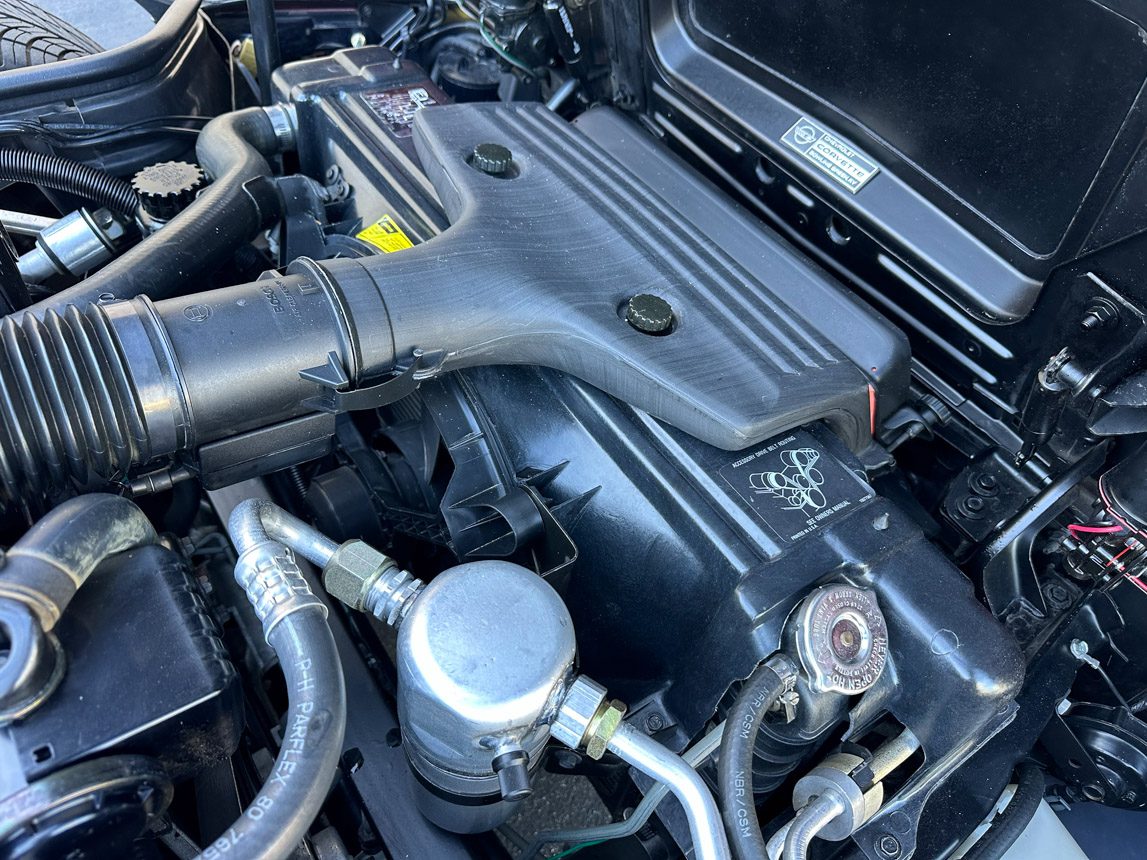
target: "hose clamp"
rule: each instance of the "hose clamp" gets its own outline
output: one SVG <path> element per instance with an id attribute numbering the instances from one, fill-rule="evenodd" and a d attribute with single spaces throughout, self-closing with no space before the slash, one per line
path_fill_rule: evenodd
<path id="1" fill-rule="evenodd" d="M 290 104 L 276 104 L 262 108 L 263 109 L 272 126 L 280 151 L 288 151 L 295 149 L 297 133 L 297 119 L 295 106 Z"/>
<path id="2" fill-rule="evenodd" d="M 183 446 L 189 421 L 185 411 L 185 403 L 166 343 L 157 346 L 152 335 L 163 331 L 162 327 L 154 324 L 153 306 L 143 298 L 110 302 L 99 307 L 115 334 L 123 354 L 132 358 L 128 368 L 142 410 L 147 433 L 147 460 L 178 451 Z"/>

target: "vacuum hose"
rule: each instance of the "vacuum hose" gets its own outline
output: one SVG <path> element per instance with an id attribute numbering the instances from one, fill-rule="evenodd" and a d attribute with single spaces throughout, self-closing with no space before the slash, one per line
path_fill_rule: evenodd
<path id="1" fill-rule="evenodd" d="M 48 154 L 17 149 L 0 149 L 0 181 L 25 182 L 65 192 L 132 218 L 136 215 L 141 202 L 129 182 L 82 163 Z"/>

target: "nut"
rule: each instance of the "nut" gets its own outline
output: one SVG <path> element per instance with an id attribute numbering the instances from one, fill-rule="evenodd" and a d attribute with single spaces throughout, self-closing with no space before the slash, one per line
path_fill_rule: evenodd
<path id="1" fill-rule="evenodd" d="M 591 725 L 606 704 L 606 689 L 595 681 L 584 676 L 578 676 L 570 684 L 564 693 L 563 699 L 551 728 L 551 735 L 558 741 L 575 750 L 581 748 L 589 736 Z"/>
<path id="2" fill-rule="evenodd" d="M 614 734 L 623 721 L 627 708 L 625 704 L 617 700 L 611 700 L 601 706 L 590 723 L 585 742 L 586 755 L 593 760 L 600 760 L 607 750 L 608 745 Z"/>
<path id="3" fill-rule="evenodd" d="M 392 559 L 360 540 L 352 540 L 341 545 L 335 552 L 323 570 L 323 586 L 329 594 L 355 610 L 364 610 L 364 601 L 372 586 L 382 574 L 397 566 Z"/>

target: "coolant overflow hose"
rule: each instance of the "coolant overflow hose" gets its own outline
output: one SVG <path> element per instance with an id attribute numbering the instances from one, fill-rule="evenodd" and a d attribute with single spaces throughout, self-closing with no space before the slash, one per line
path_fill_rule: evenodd
<path id="1" fill-rule="evenodd" d="M 83 307 L 106 295 L 127 300 L 143 294 L 158 299 L 186 292 L 188 286 L 220 266 L 243 244 L 280 218 L 283 203 L 269 182 L 259 183 L 272 173 L 267 158 L 294 145 L 290 107 L 248 108 L 218 116 L 205 125 L 196 143 L 196 158 L 212 179 L 212 184 L 170 222 L 86 280 L 26 309 L 40 318 L 51 308 L 61 313 L 69 303 Z"/>
<path id="2" fill-rule="evenodd" d="M 756 740 L 765 714 L 787 689 L 786 679 L 777 671 L 780 665 L 775 658 L 756 669 L 746 681 L 726 718 L 725 727 L 719 752 L 718 779 L 724 821 L 731 848 L 737 860 L 765 860 L 767 853 L 756 810 L 753 789 L 753 759 Z"/>

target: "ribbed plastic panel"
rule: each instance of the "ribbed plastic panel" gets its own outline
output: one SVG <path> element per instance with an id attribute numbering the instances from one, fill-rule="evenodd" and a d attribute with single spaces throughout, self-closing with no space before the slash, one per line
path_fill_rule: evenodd
<path id="1" fill-rule="evenodd" d="M 785 260 L 767 282 L 665 200 L 664 196 L 579 130 L 542 107 L 469 104 L 421 110 L 415 121 L 415 140 L 424 167 L 440 195 L 453 226 L 419 247 L 365 261 L 386 302 L 400 358 L 416 348 L 444 355 L 445 368 L 489 364 L 537 364 L 568 372 L 714 445 L 736 451 L 813 420 L 827 419 L 853 448 L 862 447 L 869 434 L 875 400 L 869 382 L 889 372 L 886 367 L 862 369 L 828 338 L 823 320 L 809 319 L 808 295 L 820 296 L 815 315 L 874 328 L 873 319 L 804 259 L 773 238 L 747 227 L 734 234 L 738 243 L 760 244 L 761 254 Z M 671 333 L 655 337 L 630 327 L 624 316 L 629 299 L 647 293 L 668 301 L 674 320 Z M 490 141 L 511 149 L 514 167 L 509 178 L 484 175 L 466 162 L 475 145 Z M 878 336 L 899 345 L 898 336 L 880 323 Z"/>

